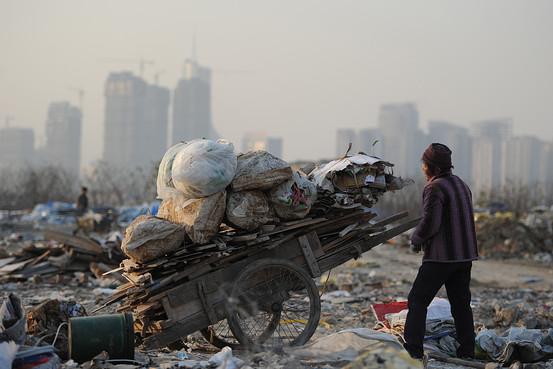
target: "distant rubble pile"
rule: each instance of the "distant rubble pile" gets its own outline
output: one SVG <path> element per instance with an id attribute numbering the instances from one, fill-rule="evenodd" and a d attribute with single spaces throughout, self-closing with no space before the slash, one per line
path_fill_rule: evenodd
<path id="1" fill-rule="evenodd" d="M 525 217 L 517 219 L 510 214 L 506 215 L 486 216 L 478 216 L 476 222 L 476 230 L 480 256 L 484 257 L 505 259 L 506 258 L 517 258 L 534 259 L 540 261 L 552 261 L 553 249 L 553 233 L 552 229 L 553 221 L 553 213 L 545 210 L 533 210 Z"/>
<path id="2" fill-rule="evenodd" d="M 37 282 L 41 281 L 62 282 L 65 275 L 80 278 L 84 283 L 90 275 L 99 279 L 103 278 L 102 274 L 112 269 L 123 259 L 120 247 L 120 236 L 117 232 L 99 242 L 91 238 L 71 235 L 62 232 L 51 230 L 45 230 L 43 241 L 4 240 L 0 241 L 0 245 L 5 244 L 0 250 L 0 282 L 32 280 Z M 11 251 L 7 251 L 8 243 L 15 244 Z"/>

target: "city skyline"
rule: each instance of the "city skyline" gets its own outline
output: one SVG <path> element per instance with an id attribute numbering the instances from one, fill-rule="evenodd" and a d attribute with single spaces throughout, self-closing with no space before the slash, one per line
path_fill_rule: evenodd
<path id="1" fill-rule="evenodd" d="M 509 118 L 483 120 L 472 124 L 470 130 L 448 121 L 429 120 L 427 133 L 421 130 L 419 124 L 419 111 L 414 103 L 384 103 L 380 108 L 379 121 L 379 128 L 361 129 L 341 128 L 336 130 L 336 156 L 342 156 L 348 146 L 351 152 L 362 152 L 379 157 L 394 164 L 394 173 L 413 178 L 422 178 L 420 167 L 422 151 L 431 143 L 436 142 L 446 144 L 452 151 L 453 172 L 471 185 L 474 191 L 478 192 L 482 191 L 486 192 L 495 189 L 553 183 L 553 141 L 545 141 L 539 137 L 527 135 L 513 135 L 513 121 Z"/>
<path id="2" fill-rule="evenodd" d="M 0 122 L 13 115 L 12 126 L 35 128 L 37 143 L 45 140 L 43 121 L 50 101 L 68 100 L 76 106 L 80 97 L 75 88 L 84 91 L 83 118 L 83 165 L 101 157 L 103 134 L 103 82 L 110 71 L 130 70 L 150 83 L 158 79 L 160 85 L 173 90 L 182 73 L 183 61 L 191 54 L 193 34 L 197 35 L 197 60 L 212 69 L 212 123 L 220 136 L 239 143 L 244 132 L 263 130 L 286 140 L 285 160 L 311 159 L 334 156 L 334 134 L 337 127 L 376 128 L 379 105 L 391 101 L 414 101 L 419 108 L 421 126 L 424 130 L 429 119 L 459 122 L 468 128 L 471 122 L 505 116 L 514 120 L 514 134 L 539 136 L 549 140 L 553 139 L 553 77 L 549 66 L 553 64 L 553 25 L 546 16 L 553 11 L 553 3 L 539 0 L 531 3 L 516 0 L 480 2 L 429 1 L 424 3 L 360 2 L 348 4 L 300 2 L 263 2 L 243 1 L 238 9 L 227 3 L 167 1 L 165 6 L 141 1 L 96 2 L 83 4 L 60 0 L 46 2 L 2 2 L 0 6 L 1 42 L 7 51 L 0 62 Z M 315 133 L 317 137 L 306 151 L 304 138 Z"/>

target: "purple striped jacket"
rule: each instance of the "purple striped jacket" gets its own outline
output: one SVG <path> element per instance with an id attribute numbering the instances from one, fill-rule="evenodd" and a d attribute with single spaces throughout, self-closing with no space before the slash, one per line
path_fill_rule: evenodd
<path id="1" fill-rule="evenodd" d="M 458 177 L 450 172 L 431 179 L 424 188 L 423 195 L 423 215 L 411 238 L 411 242 L 415 245 L 421 245 L 424 252 L 423 261 L 442 262 L 453 262 L 470 261 L 478 259 L 478 254 L 472 203 L 472 195 L 468 186 Z"/>

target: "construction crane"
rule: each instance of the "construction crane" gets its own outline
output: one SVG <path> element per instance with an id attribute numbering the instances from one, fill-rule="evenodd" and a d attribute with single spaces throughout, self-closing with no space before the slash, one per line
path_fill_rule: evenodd
<path id="1" fill-rule="evenodd" d="M 250 70 L 236 69 L 232 69 L 218 68 L 216 67 L 211 70 L 216 74 L 224 75 L 235 74 L 249 74 L 254 73 Z"/>
<path id="2" fill-rule="evenodd" d="M 83 112 L 83 108 L 84 98 L 85 93 L 84 89 L 76 87 L 70 86 L 67 87 L 67 88 L 72 91 L 77 92 L 78 95 L 79 107 L 81 111 L 81 113 Z"/>
<path id="3" fill-rule="evenodd" d="M 161 70 L 157 71 L 154 75 L 154 84 L 157 85 L 159 84 L 159 76 L 165 72 L 164 70 Z"/>
<path id="4" fill-rule="evenodd" d="M 11 122 L 14 120 L 14 117 L 10 115 L 6 115 L 5 118 L 5 128 L 8 128 L 9 127 Z"/>
<path id="5" fill-rule="evenodd" d="M 153 65 L 156 63 L 152 60 L 141 58 L 139 60 L 133 59 L 123 59 L 109 58 L 107 59 L 102 59 L 102 61 L 109 63 L 119 63 L 123 64 L 124 63 L 126 64 L 137 63 L 139 67 L 139 74 L 141 78 L 143 78 L 145 69 L 146 66 Z"/>

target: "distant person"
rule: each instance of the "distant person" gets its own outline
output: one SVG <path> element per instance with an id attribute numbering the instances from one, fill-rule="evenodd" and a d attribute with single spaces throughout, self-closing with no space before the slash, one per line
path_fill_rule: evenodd
<path id="1" fill-rule="evenodd" d="M 422 169 L 427 181 L 423 194 L 423 215 L 411 238 L 411 249 L 416 252 L 424 251 L 422 264 L 408 296 L 408 311 L 404 332 L 405 348 L 413 358 L 423 358 L 423 341 L 425 333 L 427 308 L 441 287 L 445 286 L 455 324 L 457 339 L 460 345 L 457 351 L 457 357 L 474 358 L 475 340 L 473 317 L 470 305 L 471 298 L 470 285 L 472 261 L 478 258 L 472 203 L 472 195 L 468 186 L 457 176 L 452 173 L 451 150 L 445 145 L 433 142 L 424 152 L 422 158 Z"/>
<path id="2" fill-rule="evenodd" d="M 88 205 L 87 189 L 88 188 L 83 186 L 81 189 L 81 193 L 78 198 L 77 201 L 77 211 L 79 216 L 83 215 L 87 212 L 89 204 Z"/>

